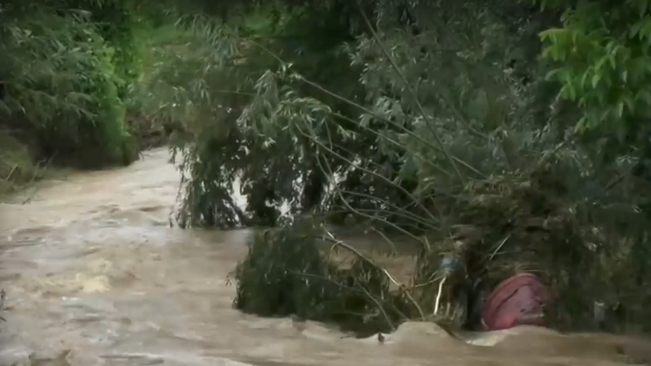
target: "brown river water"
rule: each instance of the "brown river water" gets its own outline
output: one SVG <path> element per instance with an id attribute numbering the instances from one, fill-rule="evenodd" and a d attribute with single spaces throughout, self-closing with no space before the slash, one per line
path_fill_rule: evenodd
<path id="1" fill-rule="evenodd" d="M 168 161 L 169 156 L 165 148 L 147 152 L 145 158 L 129 167 L 95 172 L 73 173 L 64 179 L 42 182 L 35 193 L 31 190 L 0 206 L 0 287 L 5 288 L 7 309 L 3 314 L 7 321 L 0 324 L 0 365 L 21 364 L 31 356 L 33 365 L 213 365 L 234 366 L 257 365 L 373 366 L 414 365 L 596 365 L 643 364 L 651 362 L 651 343 L 638 339 L 598 334 L 562 335 L 550 330 L 526 328 L 454 338 L 430 323 L 406 323 L 380 343 L 377 338 L 355 339 L 327 326 L 311 322 L 299 323 L 289 319 L 266 319 L 240 313 L 231 307 L 234 289 L 226 284 L 226 277 L 245 253 L 249 231 L 210 231 L 170 228 L 169 217 L 176 200 L 179 174 Z"/>

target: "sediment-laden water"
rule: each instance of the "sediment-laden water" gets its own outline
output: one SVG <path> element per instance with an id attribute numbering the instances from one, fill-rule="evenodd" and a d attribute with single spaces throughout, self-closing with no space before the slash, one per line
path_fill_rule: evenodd
<path id="1" fill-rule="evenodd" d="M 165 148 L 148 152 L 146 158 L 127 168 L 88 173 L 75 173 L 60 181 L 47 181 L 0 206 L 0 285 L 7 292 L 5 322 L 0 325 L 0 365 L 26 360 L 30 356 L 41 358 L 38 365 L 313 365 L 317 366 L 502 365 L 610 365 L 651 361 L 651 342 L 605 335 L 561 335 L 549 330 L 525 328 L 499 333 L 475 335 L 471 344 L 451 337 L 432 324 L 407 323 L 381 343 L 375 338 L 356 340 L 320 324 L 294 322 L 290 319 L 264 319 L 240 313 L 231 307 L 234 289 L 226 284 L 227 275 L 245 253 L 249 231 L 221 232 L 170 228 L 169 219 L 176 197 L 179 177 Z"/>

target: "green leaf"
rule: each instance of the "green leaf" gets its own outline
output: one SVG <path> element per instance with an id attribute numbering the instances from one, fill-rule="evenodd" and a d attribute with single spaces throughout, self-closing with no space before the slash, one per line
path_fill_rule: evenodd
<path id="1" fill-rule="evenodd" d="M 576 92 L 572 85 L 570 84 L 565 84 L 561 89 L 560 93 L 563 98 L 574 101 L 575 99 L 576 101 Z"/>
<path id="2" fill-rule="evenodd" d="M 553 79 L 558 79 L 558 75 L 561 69 L 559 68 L 557 69 L 555 69 L 548 72 L 545 77 L 545 80 L 549 81 Z"/>
<path id="3" fill-rule="evenodd" d="M 649 19 L 645 19 L 641 22 L 643 22 L 642 28 L 639 32 L 639 38 L 642 39 L 647 39 L 651 38 L 651 20 Z"/>
<path id="4" fill-rule="evenodd" d="M 586 131 L 587 129 L 587 116 L 584 115 L 584 116 L 580 118 L 580 119 L 577 123 L 574 130 L 576 134 L 577 133 L 581 133 Z"/>
<path id="5" fill-rule="evenodd" d="M 615 56 L 616 55 L 612 54 L 608 56 L 608 59 L 613 70 L 616 70 L 617 67 L 616 62 Z"/>
<path id="6" fill-rule="evenodd" d="M 628 94 L 624 96 L 623 99 L 624 104 L 628 107 L 629 113 L 633 113 L 635 108 L 634 101 L 630 94 Z"/>
<path id="7" fill-rule="evenodd" d="M 651 104 L 651 94 L 648 90 L 644 89 L 643 89 L 639 91 L 638 92 L 635 99 L 640 100 L 646 103 L 647 104 Z"/>
<path id="8" fill-rule="evenodd" d="M 629 30 L 628 35 L 630 38 L 634 38 L 639 35 L 641 39 L 642 37 L 640 33 L 640 32 L 645 23 L 645 20 L 641 20 L 633 24 Z"/>
<path id="9" fill-rule="evenodd" d="M 616 115 L 619 119 L 620 118 L 623 116 L 624 108 L 624 101 L 621 100 L 617 103 L 616 108 Z"/>
<path id="10" fill-rule="evenodd" d="M 557 41 L 557 36 L 562 33 L 567 31 L 565 29 L 559 28 L 552 28 L 547 30 L 540 33 L 539 36 L 542 41 L 549 40 L 553 42 Z"/>
<path id="11" fill-rule="evenodd" d="M 587 81 L 587 80 L 589 76 L 589 72 L 585 72 L 581 78 L 580 83 L 580 85 L 582 89 L 585 88 Z"/>
<path id="12" fill-rule="evenodd" d="M 608 60 L 607 57 L 603 57 L 596 63 L 595 67 L 596 71 L 600 71 Z"/>
<path id="13" fill-rule="evenodd" d="M 602 77 L 602 75 L 600 72 L 596 72 L 592 79 L 592 87 L 595 88 L 596 88 L 598 84 Z"/>

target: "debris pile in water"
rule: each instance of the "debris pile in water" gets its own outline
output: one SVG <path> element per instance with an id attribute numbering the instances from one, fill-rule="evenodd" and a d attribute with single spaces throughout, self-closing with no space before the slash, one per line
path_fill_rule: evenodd
<path id="1" fill-rule="evenodd" d="M 233 277 L 237 283 L 237 293 L 234 303 L 235 307 L 245 312 L 265 316 L 295 316 L 299 318 L 338 324 L 345 330 L 354 331 L 361 335 L 366 335 L 394 330 L 401 319 L 406 320 L 409 307 L 403 296 L 390 290 L 390 281 L 382 270 L 369 261 L 359 258 L 348 268 L 340 268 L 322 249 L 322 242 L 309 230 L 302 230 L 293 225 L 274 232 L 269 231 L 256 235 L 249 248 L 249 252 L 245 260 L 236 267 Z"/>
<path id="2" fill-rule="evenodd" d="M 592 269 L 596 258 L 595 251 L 587 243 L 598 242 L 591 231 L 583 228 L 576 216 L 576 208 L 569 205 L 542 182 L 522 176 L 510 176 L 497 178 L 468 186 L 466 195 L 469 199 L 458 203 L 456 221 L 462 223 L 452 227 L 452 236 L 438 244 L 435 250 L 420 256 L 415 283 L 427 283 L 427 279 L 438 276 L 447 279 L 447 289 L 443 291 L 446 317 L 451 317 L 455 323 L 475 326 L 479 324 L 480 306 L 491 290 L 504 280 L 519 273 L 532 273 L 540 277 L 552 290 L 556 301 L 546 316 L 548 323 L 558 325 L 567 314 L 579 313 L 591 307 L 593 296 L 575 296 L 577 287 L 585 289 L 585 277 Z M 422 288 L 424 302 L 433 302 L 431 294 L 442 292 L 436 287 L 442 282 L 436 281 Z M 447 268 L 446 263 L 453 260 L 464 265 L 452 274 L 439 273 Z M 456 313 L 449 313 L 449 308 L 455 309 Z M 572 305 L 565 301 L 571 299 Z"/>
<path id="3" fill-rule="evenodd" d="M 587 201 L 570 200 L 563 187 L 544 174 L 504 176 L 470 184 L 456 202 L 449 235 L 441 236 L 418 255 L 414 277 L 408 285 L 400 284 L 386 271 L 330 234 L 300 225 L 295 225 L 257 236 L 251 245 L 247 258 L 239 264 L 234 274 L 237 285 L 236 307 L 246 312 L 267 316 L 295 315 L 300 318 L 333 323 L 362 334 L 390 331 L 405 320 L 432 320 L 450 328 L 477 328 L 481 323 L 481 307 L 489 292 L 506 279 L 519 273 L 533 273 L 550 289 L 553 301 L 544 313 L 545 324 L 559 328 L 587 328 L 593 326 L 592 312 L 595 300 L 605 301 L 612 307 L 618 304 L 651 304 L 651 292 L 625 293 L 619 290 L 636 274 L 641 283 L 634 286 L 651 285 L 651 277 L 639 278 L 646 270 L 635 261 L 634 251 L 647 241 L 646 237 L 620 237 L 621 229 L 611 231 L 596 218 L 607 217 L 607 208 Z M 355 253 L 357 260 L 351 268 L 342 268 L 318 243 L 318 236 Z M 650 319 L 644 317 L 643 309 L 628 307 L 628 316 L 651 329 Z"/>

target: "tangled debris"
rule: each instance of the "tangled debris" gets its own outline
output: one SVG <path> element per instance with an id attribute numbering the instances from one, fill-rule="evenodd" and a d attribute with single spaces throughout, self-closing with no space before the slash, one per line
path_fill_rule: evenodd
<path id="1" fill-rule="evenodd" d="M 537 275 L 552 290 L 553 304 L 545 313 L 546 323 L 561 330 L 594 327 L 593 308 L 595 300 L 605 301 L 610 308 L 631 304 L 651 304 L 651 292 L 639 291 L 635 293 L 622 291 L 633 275 L 638 282 L 633 288 L 649 288 L 651 277 L 645 275 L 648 271 L 633 252 L 649 246 L 647 236 L 619 238 L 598 217 L 609 217 L 602 211 L 608 209 L 589 202 L 573 201 L 559 193 L 562 189 L 546 180 L 524 175 L 513 175 L 474 183 L 466 187 L 468 199 L 456 202 L 456 223 L 449 234 L 418 253 L 414 278 L 408 285 L 400 284 L 388 272 L 354 249 L 339 241 L 327 231 L 302 224 L 287 227 L 257 236 L 250 246 L 248 256 L 236 269 L 233 276 L 237 283 L 236 309 L 264 316 L 282 316 L 295 315 L 300 318 L 337 324 L 360 335 L 391 331 L 405 320 L 429 320 L 437 322 L 447 329 L 476 328 L 480 321 L 479 309 L 487 294 L 499 283 L 515 274 L 525 272 Z M 353 252 L 358 258 L 350 268 L 342 267 L 326 249 L 324 243 Z M 626 319 L 616 319 L 615 323 L 633 320 L 651 330 L 651 323 L 641 307 L 628 306 Z"/>
<path id="2" fill-rule="evenodd" d="M 409 305 L 403 296 L 390 290 L 390 281 L 383 270 L 360 257 L 348 268 L 339 268 L 323 250 L 325 242 L 309 230 L 300 230 L 296 225 L 274 232 L 268 231 L 255 236 L 245 260 L 238 265 L 232 275 L 237 284 L 237 293 L 234 303 L 236 308 L 245 312 L 270 317 L 283 317 L 293 315 L 299 318 L 338 324 L 345 330 L 353 331 L 360 335 L 367 335 L 395 330 L 396 324 L 409 318 Z"/>

